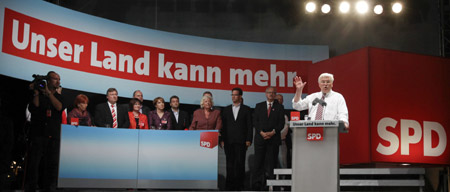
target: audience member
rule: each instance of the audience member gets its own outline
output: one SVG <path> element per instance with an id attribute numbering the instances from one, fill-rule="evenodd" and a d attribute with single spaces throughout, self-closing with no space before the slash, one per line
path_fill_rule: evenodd
<path id="1" fill-rule="evenodd" d="M 171 130 L 172 128 L 171 113 L 167 111 L 165 111 L 165 107 L 164 100 L 162 97 L 158 97 L 153 100 L 153 105 L 154 105 L 156 109 L 152 111 L 149 112 L 148 117 L 149 121 L 149 125 L 151 129 L 164 130 Z"/>
<path id="2" fill-rule="evenodd" d="M 279 168 L 288 168 L 288 157 L 290 157 L 289 152 L 290 151 L 288 146 L 287 144 L 287 140 L 289 140 L 288 136 L 290 136 L 289 131 L 289 121 L 288 117 L 285 112 L 284 115 L 284 121 L 285 123 L 283 128 L 281 131 L 281 143 L 279 151 L 278 159 L 279 163 Z M 275 97 L 276 100 L 282 105 L 283 105 L 283 95 L 279 94 L 278 93 Z"/>
<path id="3" fill-rule="evenodd" d="M 190 122 L 190 117 L 188 113 L 179 109 L 179 97 L 174 95 L 170 98 L 171 114 L 172 126 L 174 130 L 184 130 L 189 128 Z"/>
<path id="4" fill-rule="evenodd" d="M 129 128 L 132 129 L 149 129 L 147 117 L 146 115 L 141 113 L 140 111 L 142 108 L 142 104 L 140 100 L 135 98 L 134 98 L 130 100 L 129 105 L 129 111 L 128 113 L 130 125 Z"/>
<path id="5" fill-rule="evenodd" d="M 127 113 L 128 115 L 126 108 L 119 106 L 117 102 L 118 100 L 118 93 L 116 89 L 114 88 L 109 88 L 106 94 L 107 102 L 99 104 L 96 106 L 95 115 L 95 125 L 100 127 L 121 128 L 128 128 L 129 126 L 129 119 Z"/>
<path id="6" fill-rule="evenodd" d="M 191 130 L 220 130 L 222 127 L 222 122 L 220 112 L 219 110 L 212 110 L 213 104 L 213 98 L 208 95 L 204 95 L 201 100 L 200 105 L 201 108 L 194 111 L 193 118 L 192 122 L 189 128 Z"/>
<path id="7" fill-rule="evenodd" d="M 221 130 L 221 146 L 224 147 L 226 158 L 226 190 L 240 191 L 244 190 L 245 172 L 245 161 L 247 148 L 251 145 L 253 138 L 252 113 L 250 107 L 242 104 L 241 101 L 243 93 L 242 89 L 233 87 L 231 96 L 232 104 L 224 108 L 222 112 L 222 118 L 223 126 Z"/>
<path id="8" fill-rule="evenodd" d="M 79 94 L 75 99 L 74 103 L 74 107 L 69 113 L 67 118 L 67 122 L 72 125 L 91 126 L 93 126 L 91 116 L 89 112 L 88 113 L 87 108 L 89 101 L 89 100 L 87 96 L 83 94 Z"/>
<path id="9" fill-rule="evenodd" d="M 150 108 L 144 105 L 143 93 L 139 90 L 135 90 L 133 94 L 133 98 L 135 98 L 139 100 L 141 104 L 142 104 L 140 110 L 138 111 L 142 114 L 146 115 L 151 111 Z"/>
<path id="10" fill-rule="evenodd" d="M 280 135 L 285 123 L 284 112 L 284 107 L 275 100 L 276 91 L 276 87 L 268 87 L 265 92 L 266 96 L 266 101 L 257 104 L 254 110 L 253 124 L 255 128 L 255 136 L 254 140 L 255 154 L 254 162 L 255 170 L 252 182 L 253 188 L 255 190 L 266 190 L 266 185 L 265 183 L 266 179 L 274 179 L 274 175 L 273 171 L 275 166 L 276 166 L 279 149 L 279 145 L 281 144 L 281 137 Z M 265 163 L 267 163 L 267 170 L 265 164 Z"/>

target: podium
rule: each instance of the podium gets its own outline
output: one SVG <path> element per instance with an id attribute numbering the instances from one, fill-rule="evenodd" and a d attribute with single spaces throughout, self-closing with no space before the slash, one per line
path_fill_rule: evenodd
<path id="1" fill-rule="evenodd" d="M 344 132 L 345 126 L 342 121 L 334 120 L 321 120 L 319 121 L 290 121 L 290 126 L 293 130 L 292 179 L 292 191 L 313 192 L 335 192 L 340 191 L 339 174 L 339 132 Z M 307 137 L 316 136 L 313 133 L 307 134 L 307 128 L 313 128 L 315 127 L 323 127 L 323 133 L 320 137 L 324 140 L 307 140 Z"/>

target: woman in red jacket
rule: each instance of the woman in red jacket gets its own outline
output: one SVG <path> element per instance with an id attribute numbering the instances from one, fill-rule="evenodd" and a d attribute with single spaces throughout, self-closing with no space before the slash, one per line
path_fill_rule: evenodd
<path id="1" fill-rule="evenodd" d="M 147 116 L 144 114 L 140 113 L 140 109 L 142 104 L 140 100 L 134 98 L 130 100 L 129 106 L 129 110 L 130 110 L 128 113 L 130 124 L 129 128 L 132 129 L 148 129 L 149 127 L 148 128 Z"/>

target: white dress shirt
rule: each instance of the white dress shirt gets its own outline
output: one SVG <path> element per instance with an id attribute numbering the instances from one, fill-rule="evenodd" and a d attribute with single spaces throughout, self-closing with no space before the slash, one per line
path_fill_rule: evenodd
<path id="1" fill-rule="evenodd" d="M 116 114 L 117 117 L 117 103 L 115 103 L 114 106 L 114 110 Z M 109 101 L 107 102 L 111 112 L 112 112 L 112 108 L 111 105 L 112 105 Z"/>
<path id="2" fill-rule="evenodd" d="M 240 102 L 238 105 L 234 105 L 233 103 L 232 107 L 233 115 L 235 120 L 237 120 L 238 113 L 240 108 Z"/>
<path id="3" fill-rule="evenodd" d="M 174 111 L 176 110 L 171 109 L 175 117 L 177 123 L 178 123 L 179 111 L 180 110 Z"/>
<path id="4" fill-rule="evenodd" d="M 348 111 L 344 97 L 340 93 L 330 90 L 330 92 L 326 95 L 324 100 L 327 105 L 323 109 L 323 120 L 341 120 L 348 124 L 349 124 L 348 117 Z M 306 98 L 302 99 L 295 103 L 293 98 L 292 103 L 293 108 L 299 111 L 309 109 L 309 117 L 315 118 L 317 110 L 319 103 L 314 106 L 312 104 L 313 100 L 317 98 L 320 99 L 322 98 L 322 92 L 317 92 L 307 96 Z"/>
<path id="5" fill-rule="evenodd" d="M 269 104 L 273 109 L 273 100 L 272 102 L 266 101 L 267 109 L 269 109 Z"/>

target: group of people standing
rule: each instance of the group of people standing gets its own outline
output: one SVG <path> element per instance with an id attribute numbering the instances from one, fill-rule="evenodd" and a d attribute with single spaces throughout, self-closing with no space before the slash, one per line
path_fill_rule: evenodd
<path id="1" fill-rule="evenodd" d="M 143 95 L 140 90 L 136 90 L 133 94 L 133 98 L 125 105 L 121 105 L 117 103 L 118 99 L 118 91 L 114 88 L 109 88 L 106 94 L 107 102 L 99 104 L 95 107 L 95 115 L 93 119 L 90 114 L 86 109 L 89 101 L 86 95 L 81 94 L 76 97 L 73 110 L 67 114 L 67 123 L 72 125 L 93 126 L 112 128 L 148 129 L 169 130 L 182 130 L 189 127 L 190 118 L 187 112 L 179 110 L 179 96 L 172 96 L 170 99 L 171 111 L 165 111 L 165 100 L 161 97 L 157 97 L 153 100 L 153 104 L 156 110 L 152 110 L 143 104 Z"/>
<path id="2" fill-rule="evenodd" d="M 267 87 L 265 91 L 266 100 L 257 104 L 253 110 L 248 106 L 243 104 L 243 89 L 234 87 L 231 91 L 231 98 L 232 104 L 225 107 L 221 110 L 215 108 L 211 92 L 205 92 L 200 102 L 200 109 L 195 110 L 191 119 L 188 113 L 179 109 L 179 100 L 178 96 L 172 96 L 169 102 L 172 109 L 165 111 L 165 102 L 162 97 L 158 97 L 153 100 L 155 111 L 143 105 L 143 95 L 141 91 L 135 91 L 128 105 L 118 105 L 118 91 L 114 88 L 109 88 L 106 93 L 107 101 L 96 106 L 94 119 L 86 109 L 90 99 L 85 95 L 81 94 L 76 97 L 73 110 L 67 114 L 67 124 L 116 128 L 174 130 L 219 130 L 220 134 L 219 141 L 225 152 L 227 169 L 226 190 L 244 190 L 246 153 L 249 146 L 254 142 L 255 155 L 254 160 L 254 169 L 251 180 L 253 190 L 265 190 L 265 180 L 273 177 L 273 169 L 278 166 L 279 147 L 282 145 L 288 131 L 288 118 L 285 112 L 281 95 L 277 95 L 276 87 Z M 62 121 L 63 100 L 61 95 L 56 91 L 60 83 L 60 77 L 56 72 L 50 71 L 47 75 L 47 86 L 42 89 L 34 89 L 34 94 L 29 109 L 31 113 L 31 129 L 32 133 L 26 180 L 26 190 L 36 190 L 40 162 L 45 159 L 46 173 L 42 189 L 56 189 L 59 152 L 59 143 L 60 125 Z M 334 110 L 323 112 L 323 119 L 327 118 L 343 120 L 348 128 L 348 112 L 342 95 L 331 91 L 333 80 L 332 74 L 322 74 L 319 78 L 319 86 L 321 90 L 328 97 L 322 97 L 323 101 L 332 96 L 327 108 Z M 313 108 L 312 99 L 308 97 L 301 99 L 302 90 L 306 83 L 302 82 L 301 78 L 297 77 L 293 80 L 296 87 L 296 94 L 292 102 L 295 109 L 304 110 Z"/>

